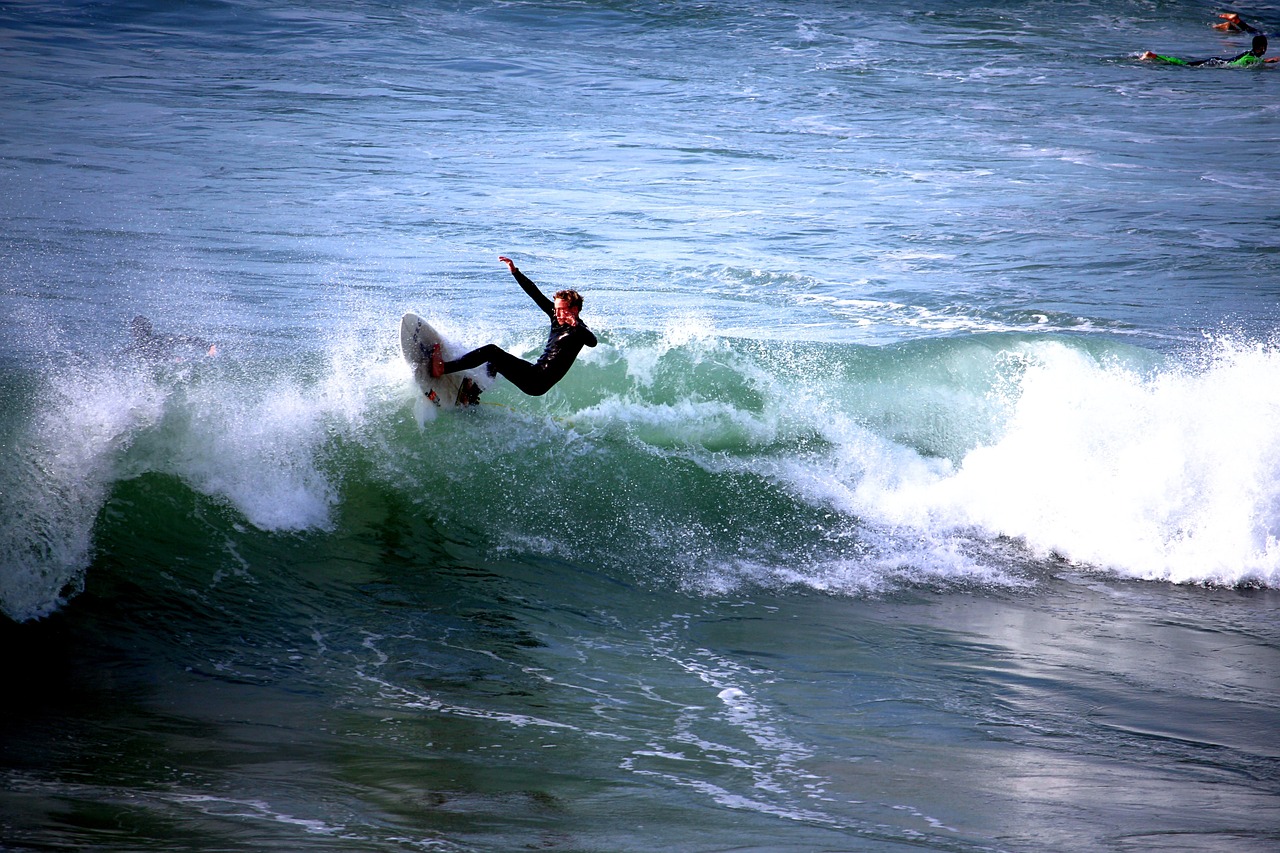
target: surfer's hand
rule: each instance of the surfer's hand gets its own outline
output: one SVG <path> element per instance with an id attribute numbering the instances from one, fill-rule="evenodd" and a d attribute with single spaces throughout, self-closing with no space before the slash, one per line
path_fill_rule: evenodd
<path id="1" fill-rule="evenodd" d="M 515 269 L 515 263 L 509 258 L 505 256 L 499 256 L 499 260 L 508 266 L 508 267 L 513 273 Z"/>

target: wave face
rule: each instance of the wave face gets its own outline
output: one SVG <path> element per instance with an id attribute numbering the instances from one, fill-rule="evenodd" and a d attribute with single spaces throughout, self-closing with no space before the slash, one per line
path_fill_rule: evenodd
<path id="1" fill-rule="evenodd" d="M 714 593 L 748 584 L 871 595 L 904 584 L 1028 584 L 1063 561 L 1120 576 L 1185 584 L 1276 587 L 1280 576 L 1280 348 L 1221 339 L 1175 357 L 1116 342 L 1009 333 L 920 340 L 880 347 L 728 338 L 675 327 L 662 334 L 620 336 L 589 352 L 551 395 L 529 400 L 501 382 L 477 411 L 425 418 L 404 365 L 388 347 L 330 344 L 324 352 L 258 363 L 218 357 L 156 366 L 125 359 L 5 373 L 6 396 L 18 401 L 4 424 L 11 462 L 3 469 L 0 604 L 17 621 L 47 616 L 80 590 L 95 559 L 106 558 L 94 532 L 109 522 L 124 542 L 133 534 L 218 553 L 234 554 L 242 537 L 266 535 L 280 553 L 347 536 L 367 503 L 392 501 L 432 520 L 448 536 L 496 557 L 513 549 L 561 556 L 629 581 Z"/>

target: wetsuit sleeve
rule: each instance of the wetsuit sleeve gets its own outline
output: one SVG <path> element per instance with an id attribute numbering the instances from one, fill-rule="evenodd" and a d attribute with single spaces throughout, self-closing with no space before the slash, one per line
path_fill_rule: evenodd
<path id="1" fill-rule="evenodd" d="M 579 321 L 578 326 L 580 336 L 581 335 L 584 345 L 588 347 L 594 347 L 598 345 L 598 340 L 592 331 L 584 324 Z"/>
<path id="2" fill-rule="evenodd" d="M 1251 51 L 1246 51 L 1227 61 L 1227 64 L 1231 66 L 1246 67 L 1261 62 L 1261 58 L 1257 56 Z"/>
<path id="3" fill-rule="evenodd" d="M 554 321 L 555 315 L 555 308 L 553 302 L 540 292 L 536 284 L 526 276 L 517 268 L 513 268 L 511 272 L 522 288 L 538 306 L 542 310 Z"/>

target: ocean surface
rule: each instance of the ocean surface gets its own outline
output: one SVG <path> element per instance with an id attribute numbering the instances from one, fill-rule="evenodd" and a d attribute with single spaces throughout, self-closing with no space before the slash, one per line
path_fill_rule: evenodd
<path id="1" fill-rule="evenodd" d="M 1212 29 L 1223 10 L 1280 31 L 1280 5 L 1103 0 L 1000 2 L 365 0 L 5 1 L 0 6 L 0 843 L 4 851 L 1276 851 L 1280 834 L 1280 63 L 1256 70 L 1176 67 L 1137 59 L 1145 49 L 1192 58 L 1241 53 L 1249 37 Z M 507 254 L 547 292 L 576 287 L 599 340 L 547 396 L 529 399 L 500 381 L 474 410 L 431 415 L 397 346 L 400 315 L 418 310 L 462 345 L 493 342 L 529 358 L 539 354 L 547 323 L 497 259 Z"/>

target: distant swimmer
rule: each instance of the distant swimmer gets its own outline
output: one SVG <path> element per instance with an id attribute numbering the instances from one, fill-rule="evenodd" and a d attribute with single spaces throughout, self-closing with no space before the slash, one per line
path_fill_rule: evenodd
<path id="1" fill-rule="evenodd" d="M 1197 60 L 1187 60 L 1172 56 L 1156 54 L 1150 50 L 1141 55 L 1140 60 L 1156 60 L 1171 64 L 1187 66 L 1222 67 L 1260 67 L 1263 63 L 1273 61 L 1263 59 L 1268 47 L 1267 38 L 1262 35 L 1255 35 L 1250 49 L 1232 58 L 1213 57 Z"/>
<path id="2" fill-rule="evenodd" d="M 598 342 L 596 337 L 579 317 L 583 302 L 581 295 L 574 290 L 562 290 L 556 293 L 554 303 L 504 255 L 500 257 L 522 288 L 552 321 L 545 349 L 535 364 L 509 354 L 492 343 L 474 350 L 453 361 L 443 362 L 439 346 L 432 349 L 430 374 L 434 378 L 487 364 L 489 375 L 502 375 L 524 393 L 533 396 L 542 396 L 566 375 L 583 347 L 595 347 Z"/>
<path id="3" fill-rule="evenodd" d="M 130 329 L 133 340 L 124 352 L 154 361 L 181 360 L 184 351 L 189 352 L 197 349 L 210 357 L 218 355 L 217 346 L 201 338 L 191 336 L 157 333 L 150 319 L 139 314 L 133 318 L 130 324 Z"/>
<path id="4" fill-rule="evenodd" d="M 1261 34 L 1263 32 L 1243 21 L 1238 13 L 1222 13 L 1218 16 L 1224 21 L 1213 25 L 1215 29 L 1233 32 L 1243 32 L 1253 34 Z"/>

